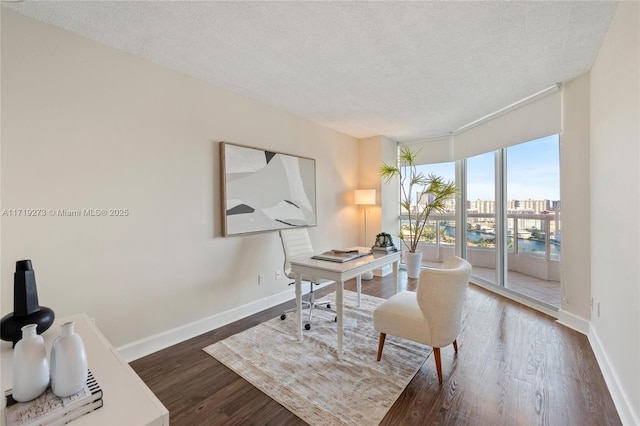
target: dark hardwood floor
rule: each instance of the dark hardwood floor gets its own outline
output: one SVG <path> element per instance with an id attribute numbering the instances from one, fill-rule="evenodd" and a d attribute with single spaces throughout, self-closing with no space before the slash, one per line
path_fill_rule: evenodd
<path id="1" fill-rule="evenodd" d="M 475 425 L 621 425 L 620 420 L 586 336 L 560 325 L 552 318 L 471 284 L 468 291 L 462 331 L 458 339 L 459 351 L 456 357 L 452 345 L 441 349 L 444 384 L 439 387 L 434 362 L 431 355 L 381 422 L 385 425 L 467 424 Z M 305 423 L 202 350 L 206 346 L 279 315 L 283 309 L 293 307 L 293 301 L 254 315 L 132 362 L 133 368 L 169 410 L 171 425 L 299 425 Z M 392 294 L 391 276 L 363 282 L 363 293 L 385 298 Z M 401 271 L 400 289 L 415 289 L 415 281 Z M 321 290 L 318 295 L 334 291 L 334 285 Z M 351 280 L 344 287 L 355 291 L 355 281 Z"/>

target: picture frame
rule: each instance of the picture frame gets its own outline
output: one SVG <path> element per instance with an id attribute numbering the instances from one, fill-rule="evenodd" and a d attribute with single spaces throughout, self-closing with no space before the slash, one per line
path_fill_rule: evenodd
<path id="1" fill-rule="evenodd" d="M 222 232 L 224 237 L 273 231 L 294 227 L 317 225 L 316 193 L 316 170 L 315 159 L 225 142 L 220 142 L 220 156 L 222 181 Z"/>

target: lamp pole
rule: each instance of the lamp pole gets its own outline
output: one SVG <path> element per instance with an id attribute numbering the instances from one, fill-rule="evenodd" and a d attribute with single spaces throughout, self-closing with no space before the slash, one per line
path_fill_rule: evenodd
<path id="1" fill-rule="evenodd" d="M 376 189 L 367 189 L 365 190 L 356 190 L 354 194 L 354 200 L 356 205 L 362 205 L 364 208 L 364 233 L 365 247 L 367 244 L 367 205 L 375 205 L 376 201 Z M 361 279 L 368 280 L 373 279 L 373 273 L 370 271 L 366 273 L 361 275 Z"/>
<path id="2" fill-rule="evenodd" d="M 364 209 L 364 235 L 365 247 L 367 243 L 367 207 L 365 204 Z"/>

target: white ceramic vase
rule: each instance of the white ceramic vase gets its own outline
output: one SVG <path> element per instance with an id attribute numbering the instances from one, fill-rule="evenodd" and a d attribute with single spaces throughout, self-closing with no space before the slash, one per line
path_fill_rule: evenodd
<path id="1" fill-rule="evenodd" d="M 406 252 L 404 254 L 404 258 L 406 266 L 407 274 L 409 278 L 419 278 L 421 269 L 421 262 L 423 253 L 420 251 L 414 252 L 416 253 Z"/>
<path id="2" fill-rule="evenodd" d="M 74 321 L 61 324 L 61 335 L 54 340 L 51 350 L 51 385 L 53 393 L 60 397 L 64 397 L 72 395 L 78 392 L 87 381 L 88 369 L 85 347 L 81 338 L 74 330 Z"/>
<path id="3" fill-rule="evenodd" d="M 13 398 L 19 402 L 24 402 L 32 400 L 41 395 L 47 388 L 49 384 L 49 368 L 44 341 L 42 337 L 37 334 L 37 324 L 30 324 L 22 327 L 22 338 L 16 344 L 13 354 Z"/>

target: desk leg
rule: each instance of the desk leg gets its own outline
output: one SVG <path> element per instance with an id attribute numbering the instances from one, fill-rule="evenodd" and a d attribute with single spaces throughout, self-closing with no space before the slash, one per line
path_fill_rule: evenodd
<path id="1" fill-rule="evenodd" d="M 393 274 L 394 290 L 394 294 L 397 294 L 399 289 L 398 275 L 399 265 L 399 261 L 395 261 L 392 265 L 393 269 Z"/>
<path id="2" fill-rule="evenodd" d="M 302 341 L 303 336 L 302 329 L 302 292 L 301 288 L 302 282 L 300 273 L 294 273 L 295 279 L 295 284 L 296 306 L 296 316 L 295 320 L 296 334 L 299 341 Z"/>
<path id="3" fill-rule="evenodd" d="M 337 322 L 337 355 L 338 359 L 341 359 L 343 354 L 343 302 L 344 282 L 340 281 L 336 283 L 336 300 Z"/>
<path id="4" fill-rule="evenodd" d="M 357 289 L 357 307 L 360 307 L 361 305 L 361 286 L 362 280 L 361 275 L 359 275 L 356 277 Z"/>

